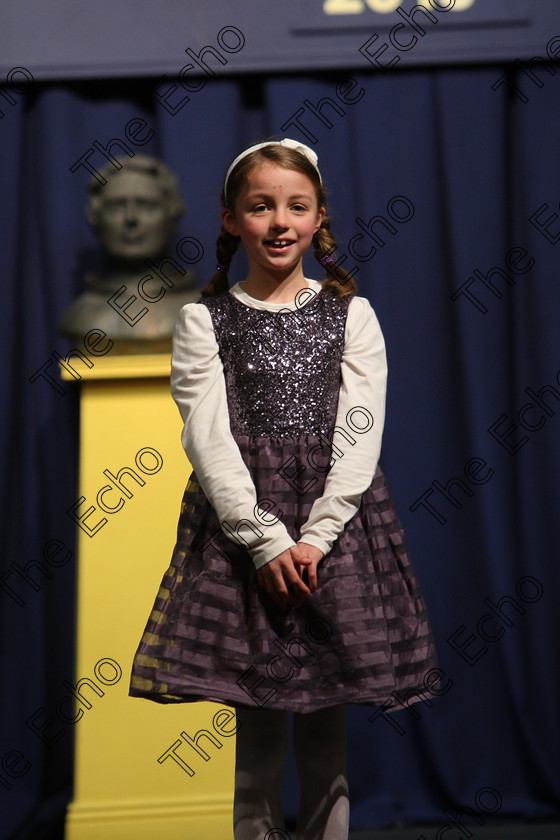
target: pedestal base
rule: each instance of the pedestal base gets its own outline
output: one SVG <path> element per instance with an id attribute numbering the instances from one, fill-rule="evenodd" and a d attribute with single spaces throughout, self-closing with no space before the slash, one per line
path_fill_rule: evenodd
<path id="1" fill-rule="evenodd" d="M 169 393 L 169 355 L 96 358 L 94 368 L 85 371 L 81 389 L 81 442 L 79 487 L 74 514 L 79 519 L 77 645 L 74 710 L 70 698 L 60 713 L 75 720 L 75 795 L 67 813 L 66 840 L 226 840 L 232 838 L 232 810 L 235 737 L 219 736 L 211 724 L 221 705 L 206 702 L 165 705 L 127 696 L 131 665 L 161 579 L 171 559 L 182 495 L 191 469 L 180 444 L 181 419 Z M 200 752 L 181 736 L 182 731 L 193 738 L 202 729 L 212 734 L 214 741 L 203 735 L 199 742 Z"/>

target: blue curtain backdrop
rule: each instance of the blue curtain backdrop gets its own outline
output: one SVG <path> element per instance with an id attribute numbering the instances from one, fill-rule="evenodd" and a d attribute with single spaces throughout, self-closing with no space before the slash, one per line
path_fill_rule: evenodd
<path id="1" fill-rule="evenodd" d="M 389 717 L 355 705 L 348 711 L 353 828 L 426 822 L 442 825 L 460 808 L 474 808 L 484 819 L 549 820 L 560 818 L 560 767 L 558 763 L 558 498 L 560 401 L 558 184 L 560 180 L 559 65 L 533 66 L 539 85 L 518 66 L 517 89 L 494 85 L 506 68 L 497 66 L 309 76 L 245 77 L 210 80 L 174 113 L 155 100 L 152 80 L 35 85 L 2 110 L 1 134 L 4 382 L 2 534 L 1 621 L 2 669 L 0 763 L 1 838 L 58 838 L 72 782 L 72 735 L 45 744 L 24 722 L 40 709 L 51 716 L 73 669 L 75 533 L 65 510 L 76 497 L 77 389 L 66 385 L 64 396 L 35 374 L 54 352 L 68 353 L 68 340 L 56 334 L 56 320 L 81 289 L 81 276 L 95 257 L 96 244 L 83 213 L 88 170 L 74 166 L 94 144 L 121 138 L 133 151 L 159 155 L 177 172 L 188 209 L 176 237 L 195 236 L 204 246 L 204 258 L 194 267 L 200 287 L 214 270 L 221 181 L 228 161 L 245 145 L 270 135 L 291 136 L 314 144 L 329 191 L 334 233 L 359 286 L 378 314 L 386 338 L 389 363 L 388 410 L 382 457 L 431 614 L 444 675 L 423 702 Z M 154 136 L 143 146 L 126 141 L 125 128 L 132 119 L 145 119 Z M 286 784 L 286 809 L 294 816 L 297 794 L 293 770 Z M 30 569 L 36 587 L 24 579 L 26 564 L 43 563 Z M 89 161 L 98 168 L 104 161 L 98 151 Z M 243 277 L 239 258 L 233 280 Z M 307 274 L 319 276 L 312 260 Z M 357 83 L 337 88 L 348 77 Z"/>

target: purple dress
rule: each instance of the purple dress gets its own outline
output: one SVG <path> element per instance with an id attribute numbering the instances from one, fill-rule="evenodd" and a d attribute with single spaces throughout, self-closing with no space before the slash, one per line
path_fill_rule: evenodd
<path id="1" fill-rule="evenodd" d="M 343 703 L 383 705 L 386 711 L 402 707 L 392 692 L 411 697 L 422 688 L 425 675 L 438 664 L 427 611 L 385 477 L 379 465 L 358 509 L 319 566 L 317 589 L 301 606 L 282 611 L 259 585 L 249 551 L 223 533 L 215 512 L 192 472 L 183 497 L 175 548 L 134 659 L 129 694 L 164 703 L 206 700 L 240 707 L 282 709 L 305 713 Z M 341 380 L 340 368 L 350 295 L 339 299 L 323 291 L 296 313 L 255 310 L 228 293 L 200 300 L 209 309 L 224 370 L 231 431 L 254 483 L 259 503 L 268 498 L 295 542 L 316 498 L 321 497 L 327 472 Z"/>

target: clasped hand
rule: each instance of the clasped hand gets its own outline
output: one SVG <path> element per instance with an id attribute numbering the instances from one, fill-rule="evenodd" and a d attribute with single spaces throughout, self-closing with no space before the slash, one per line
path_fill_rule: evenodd
<path id="1" fill-rule="evenodd" d="M 320 549 L 300 541 L 298 544 L 282 552 L 266 564 L 257 570 L 257 581 L 284 611 L 289 605 L 300 606 L 308 595 L 316 591 L 317 585 L 317 566 L 324 556 Z M 303 581 L 302 576 L 306 569 L 309 586 Z"/>

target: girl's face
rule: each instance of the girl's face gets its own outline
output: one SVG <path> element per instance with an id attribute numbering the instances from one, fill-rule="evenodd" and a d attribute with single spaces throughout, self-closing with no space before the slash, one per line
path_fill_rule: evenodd
<path id="1" fill-rule="evenodd" d="M 311 245 L 313 236 L 319 228 L 325 213 L 325 208 L 319 207 L 314 186 L 307 176 L 300 172 L 284 168 L 267 161 L 250 171 L 246 182 L 236 200 L 233 213 L 225 208 L 222 212 L 222 224 L 230 234 L 240 237 L 249 261 L 250 269 L 263 269 L 268 272 L 292 273 L 300 265 L 303 255 Z"/>

